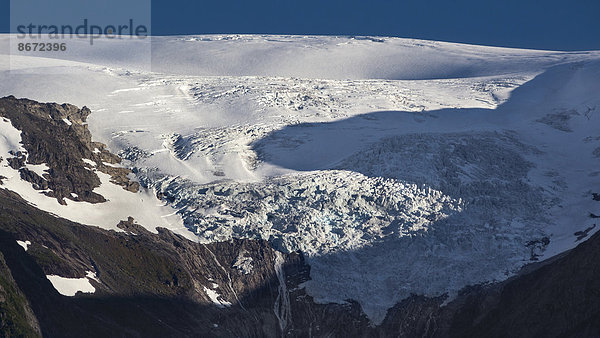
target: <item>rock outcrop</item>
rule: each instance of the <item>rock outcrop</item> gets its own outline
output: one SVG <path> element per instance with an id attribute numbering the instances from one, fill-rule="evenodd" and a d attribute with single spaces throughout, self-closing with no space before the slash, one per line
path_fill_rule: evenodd
<path id="1" fill-rule="evenodd" d="M 122 186 L 129 191 L 138 191 L 139 183 L 131 181 L 128 177 L 131 170 L 114 166 L 121 161 L 119 157 L 106 150 L 104 145 L 93 140 L 85 122 L 91 111 L 85 107 L 80 109 L 70 104 L 40 103 L 25 99 L 18 99 L 11 96 L 0 99 L 0 118 L 8 119 L 16 129 L 21 130 L 24 152 L 15 152 L 12 158 L 7 159 L 13 168 L 20 171 L 21 178 L 31 183 L 36 190 L 47 190 L 46 195 L 54 197 L 63 205 L 65 199 L 94 203 L 100 203 L 105 201 L 104 197 L 92 191 L 101 184 L 97 174 L 90 170 L 92 166 L 111 176 L 111 181 Z M 46 164 L 49 168 L 42 176 L 26 168 L 26 164 Z"/>

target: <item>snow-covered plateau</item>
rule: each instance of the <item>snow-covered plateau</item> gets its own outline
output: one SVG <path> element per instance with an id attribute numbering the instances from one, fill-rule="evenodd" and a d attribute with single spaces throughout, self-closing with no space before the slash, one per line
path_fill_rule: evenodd
<path id="1" fill-rule="evenodd" d="M 600 52 L 560 52 L 511 49 L 396 38 L 237 35 L 152 37 L 152 72 L 126 41 L 97 41 L 92 48 L 84 48 L 87 41 L 69 40 L 70 47 L 82 53 L 10 55 L 6 52 L 12 36 L 0 34 L 0 96 L 12 95 L 47 102 L 66 102 L 91 109 L 88 125 L 93 137 L 126 160 L 147 192 L 115 192 L 115 204 L 136 206 L 135 213 L 169 217 L 168 227 L 179 229 L 183 224 L 203 242 L 222 241 L 233 237 L 266 239 L 281 251 L 302 250 L 308 257 L 312 280 L 302 285 L 318 302 L 358 301 L 374 323 L 382 320 L 388 308 L 411 294 L 452 295 L 466 285 L 506 279 L 530 261 L 547 258 L 576 246 L 582 239 L 574 233 L 591 228 L 600 214 L 600 204 L 591 197 L 600 191 Z M 33 201 L 60 215 L 86 224 L 82 202 L 59 206 L 55 199 Z M 0 151 L 19 149 L 20 133 L 1 120 Z M 93 219 L 126 220 L 128 208 L 94 208 Z M 26 184 L 9 181 L 3 186 L 29 197 L 34 193 Z M 241 258 L 234 264 L 245 271 L 252 269 L 253 262 Z M 206 288 L 222 306 L 226 306 L 214 290 Z M 10 169 L 2 166 L 0 173 L 10 178 Z M 130 205 L 120 200 L 131 197 Z"/>

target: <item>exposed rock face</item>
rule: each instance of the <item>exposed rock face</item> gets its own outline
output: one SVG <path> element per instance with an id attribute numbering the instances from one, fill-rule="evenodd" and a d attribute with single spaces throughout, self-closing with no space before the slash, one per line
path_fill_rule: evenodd
<path id="1" fill-rule="evenodd" d="M 465 304 L 456 312 L 451 330 L 456 335 L 499 337 L 514 336 L 600 336 L 600 266 L 597 262 L 600 258 L 600 233 L 596 233 L 587 241 L 565 254 L 530 268 L 534 271 L 523 274 L 497 286 L 483 288 L 467 294 Z"/>
<path id="2" fill-rule="evenodd" d="M 109 231 L 72 222 L 39 210 L 16 194 L 0 187 L 0 336 L 147 336 L 302 337 L 409 337 L 600 336 L 600 233 L 581 237 L 582 243 L 576 248 L 550 260 L 527 266 L 521 274 L 502 283 L 466 287 L 454 300 L 447 303 L 447 296 L 429 298 L 415 294 L 395 305 L 380 325 L 372 325 L 357 302 L 349 299 L 346 304 L 317 304 L 301 285 L 312 277 L 301 252 L 282 253 L 271 247 L 266 241 L 242 239 L 208 244 L 196 243 L 162 228 L 155 235 L 130 218 L 117 224 L 123 232 Z M 62 201 L 76 193 L 80 201 L 102 204 L 103 198 L 91 191 L 101 183 L 82 158 L 89 159 L 127 189 L 138 189 L 127 177 L 129 170 L 105 165 L 121 161 L 101 144 L 93 142 L 83 122 L 90 111 L 67 105 L 45 104 L 8 97 L 0 100 L 0 116 L 7 117 L 22 133 L 24 151 L 6 160 L 20 171 L 22 179 Z M 81 278 L 91 275 L 88 279 L 96 292 L 67 297 L 59 294 L 46 275 Z M 50 169 L 42 177 L 27 168 L 28 164 L 46 163 Z M 25 250 L 17 241 L 31 241 Z"/>
<path id="3" fill-rule="evenodd" d="M 86 169 L 95 166 L 99 170 L 110 175 L 113 182 L 131 191 L 137 191 L 139 183 L 130 181 L 127 176 L 131 170 L 110 166 L 121 162 L 120 158 L 106 150 L 104 145 L 93 141 L 85 123 L 87 117 L 91 112 L 86 106 L 81 109 L 69 104 L 41 103 L 24 99 L 18 99 L 11 96 L 0 99 L 0 118 L 9 119 L 13 126 L 22 132 L 22 142 L 26 152 L 15 153 L 13 158 L 7 159 L 12 167 L 20 171 L 21 178 L 33 184 L 34 189 L 49 190 L 46 195 L 53 197 L 63 204 L 65 199 L 98 203 L 105 201 L 104 197 L 92 191 L 101 184 L 96 174 Z M 41 176 L 26 168 L 26 163 L 35 165 L 46 164 L 50 169 Z"/>

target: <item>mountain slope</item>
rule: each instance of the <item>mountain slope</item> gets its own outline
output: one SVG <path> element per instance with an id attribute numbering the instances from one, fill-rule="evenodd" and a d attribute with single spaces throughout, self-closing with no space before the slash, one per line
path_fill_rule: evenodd
<path id="1" fill-rule="evenodd" d="M 9 268 L 6 263 L 4 256 L 0 254 L 0 332 L 5 336 L 35 336 L 40 335 L 40 328 L 36 318 L 25 295 L 19 287 L 13 277 Z"/>

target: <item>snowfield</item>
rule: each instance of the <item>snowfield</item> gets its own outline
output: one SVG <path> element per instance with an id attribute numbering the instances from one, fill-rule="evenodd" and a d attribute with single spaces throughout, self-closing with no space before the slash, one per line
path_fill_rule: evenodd
<path id="1" fill-rule="evenodd" d="M 86 273 L 86 277 L 80 278 L 71 278 L 63 277 L 55 275 L 48 275 L 46 276 L 56 290 L 62 295 L 71 297 L 76 295 L 78 292 L 87 293 L 93 293 L 96 291 L 94 287 L 90 282 L 90 280 L 94 280 L 99 282 L 96 278 L 95 273 L 89 271 Z"/>
<path id="2" fill-rule="evenodd" d="M 591 197 L 600 187 L 600 52 L 557 52 L 509 49 L 395 38 L 231 35 L 152 37 L 152 73 L 136 57 L 118 58 L 124 42 L 97 41 L 93 53 L 69 54 L 62 59 L 31 56 L 0 55 L 2 78 L 0 94 L 88 106 L 93 112 L 88 121 L 93 137 L 121 155 L 143 185 L 163 198 L 163 202 L 147 194 L 143 203 L 168 204 L 175 229 L 184 225 L 201 242 L 220 241 L 234 237 L 267 239 L 281 251 L 301 250 L 307 254 L 313 279 L 303 285 L 317 301 L 334 302 L 356 299 L 374 323 L 383 319 L 388 308 L 413 293 L 429 295 L 454 294 L 465 285 L 506 279 L 528 262 L 549 257 L 574 247 L 582 238 L 574 234 L 596 224 L 590 213 L 600 216 L 600 204 Z M 19 133 L 1 122 L 0 150 L 7 151 L 19 146 Z M 69 204 L 59 216 L 81 221 L 79 207 Z M 29 190 L 13 178 L 5 187 L 28 196 Z M 235 264 L 243 272 L 252 270 L 252 262 L 239 257 Z M 214 302 L 226 307 L 212 288 L 204 288 Z M 112 221 L 115 217 L 108 208 L 94 215 Z M 7 45 L 11 36 L 2 35 L 0 46 Z M 283 321 L 290 315 L 275 309 Z M 70 41 L 77 48 L 84 42 Z M 165 216 L 164 209 L 152 209 Z"/>

